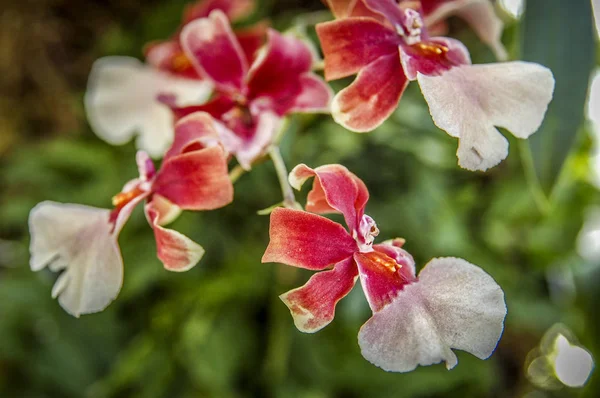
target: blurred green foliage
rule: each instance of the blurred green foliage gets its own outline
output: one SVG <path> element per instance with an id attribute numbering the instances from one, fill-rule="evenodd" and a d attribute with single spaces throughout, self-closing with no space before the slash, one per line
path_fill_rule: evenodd
<path id="1" fill-rule="evenodd" d="M 113 148 L 96 138 L 85 123 L 81 102 L 86 73 L 95 57 L 111 54 L 139 55 L 144 42 L 167 37 L 176 27 L 185 1 L 88 2 L 90 24 L 82 27 L 70 7 L 82 10 L 80 3 L 68 0 L 43 3 L 32 15 L 53 17 L 57 37 L 66 32 L 88 32 L 79 42 L 62 42 L 72 54 L 80 54 L 80 70 L 60 58 L 52 58 L 51 47 L 44 47 L 52 67 L 68 88 L 68 97 L 59 100 L 70 104 L 54 109 L 62 115 L 32 113 L 16 91 L 4 99 L 19 112 L 1 112 L 0 162 L 0 397 L 235 397 L 258 396 L 291 397 L 495 397 L 524 396 L 537 390 L 526 378 L 526 355 L 537 346 L 545 331 L 559 321 L 570 327 L 586 347 L 600 359 L 600 318 L 596 316 L 600 275 L 598 264 L 585 264 L 575 251 L 575 241 L 589 206 L 599 202 L 598 191 L 589 184 L 590 132 L 582 125 L 583 105 L 558 98 L 562 106 L 549 116 L 539 141 L 555 140 L 546 130 L 556 129 L 573 147 L 560 146 L 561 156 L 551 157 L 554 170 L 566 161 L 551 198 L 542 197 L 520 155 L 519 142 L 509 135 L 511 152 L 506 162 L 484 174 L 460 170 L 455 157 L 457 141 L 434 127 L 417 85 L 410 86 L 393 118 L 372 134 L 354 134 L 343 129 L 326 116 L 294 116 L 281 147 L 289 167 L 301 162 L 313 166 L 341 162 L 365 181 L 372 195 L 366 211 L 378 221 L 382 239 L 404 237 L 419 267 L 435 256 L 457 256 L 479 265 L 494 277 L 504 289 L 509 310 L 504 335 L 495 354 L 486 362 L 459 352 L 459 365 L 450 372 L 441 365 L 420 368 L 408 374 L 389 374 L 373 366 L 361 357 L 355 335 L 371 313 L 358 285 L 338 306 L 335 322 L 313 336 L 298 332 L 278 295 L 307 281 L 309 272 L 259 262 L 268 239 L 268 218 L 255 213 L 281 200 L 273 165 L 264 161 L 237 182 L 234 204 L 213 212 L 184 214 L 173 226 L 207 248 L 201 264 L 183 275 L 165 272 L 156 258 L 152 232 L 138 208 L 119 238 L 125 262 L 125 283 L 117 300 L 102 313 L 75 319 L 66 314 L 49 295 L 56 275 L 46 271 L 35 274 L 28 269 L 28 212 L 38 201 L 51 200 L 109 207 L 111 196 L 136 174 L 133 144 Z M 555 29 L 555 19 L 527 17 L 525 51 L 559 51 L 556 46 L 567 46 L 575 56 L 584 56 L 586 37 L 551 42 L 537 33 Z M 254 19 L 271 15 L 275 27 L 286 28 L 299 13 L 322 9 L 319 2 L 263 1 Z M 451 20 L 451 33 L 467 43 L 476 62 L 492 61 L 492 55 L 459 20 Z M 567 79 L 580 98 L 589 77 L 589 68 L 570 75 L 564 65 L 554 70 L 558 84 Z M 555 271 L 576 277 L 575 293 L 552 294 L 548 274 Z M 596 374 L 585 390 L 563 389 L 534 396 L 599 396 L 600 377 Z M 512 22 L 504 35 L 508 46 L 518 58 L 520 24 Z M 26 22 L 28 9 L 14 0 L 9 10 Z M 24 85 L 19 89 L 48 102 L 38 87 Z M 561 12 L 562 8 L 548 6 L 543 15 Z M 577 21 L 563 21 L 567 32 Z M 337 90 L 348 83 L 344 81 L 332 84 Z M 564 119 L 574 114 L 579 122 Z M 523 52 L 525 60 L 536 56 Z M 55 121 L 76 120 L 73 124 Z"/>

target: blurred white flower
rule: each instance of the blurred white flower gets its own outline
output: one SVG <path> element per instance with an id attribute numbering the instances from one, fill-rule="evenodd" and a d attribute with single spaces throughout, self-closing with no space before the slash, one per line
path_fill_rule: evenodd
<path id="1" fill-rule="evenodd" d="M 572 345 L 564 335 L 560 334 L 556 338 L 554 346 L 555 354 L 553 359 L 553 365 L 556 377 L 565 385 L 571 387 L 582 387 L 588 379 L 594 367 L 594 362 L 590 353 L 583 348 L 576 345 Z"/>
<path id="2" fill-rule="evenodd" d="M 566 387 L 584 387 L 594 368 L 594 362 L 590 353 L 583 347 L 573 342 L 575 340 L 568 328 L 561 324 L 556 324 L 545 333 L 538 347 L 531 352 L 528 357 L 527 374 L 530 381 L 537 386 L 547 390 L 557 390 Z"/>
<path id="3" fill-rule="evenodd" d="M 162 156 L 173 140 L 174 118 L 170 109 L 156 100 L 160 94 L 175 95 L 180 106 L 192 103 L 201 103 L 207 100 L 212 91 L 212 84 L 204 81 L 175 77 L 143 63 L 135 58 L 114 56 L 101 58 L 95 62 L 90 73 L 85 99 L 85 107 L 89 123 L 96 134 L 104 140 L 113 145 L 125 144 L 137 135 L 136 147 L 145 151 L 155 158 Z"/>
<path id="4" fill-rule="evenodd" d="M 577 252 L 582 258 L 591 263 L 595 263 L 600 262 L 600 207 L 594 207 L 587 210 L 584 224 L 577 238 Z"/>

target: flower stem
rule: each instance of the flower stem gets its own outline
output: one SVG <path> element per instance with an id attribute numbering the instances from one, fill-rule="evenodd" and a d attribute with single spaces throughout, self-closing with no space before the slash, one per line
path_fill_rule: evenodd
<path id="1" fill-rule="evenodd" d="M 230 179 L 233 184 L 247 171 L 239 165 L 237 165 L 230 171 L 229 176 Z"/>
<path id="2" fill-rule="evenodd" d="M 289 183 L 288 178 L 288 173 L 280 151 L 278 146 L 272 145 L 269 151 L 269 155 L 273 162 L 278 178 L 281 187 L 283 198 L 283 205 L 287 208 L 297 209 L 301 209 L 301 206 L 296 202 L 294 193 L 292 188 Z"/>
<path id="3" fill-rule="evenodd" d="M 542 187 L 540 181 L 537 176 L 534 165 L 531 150 L 527 142 L 519 142 L 519 146 L 525 177 L 537 207 L 541 214 L 544 215 L 548 214 L 550 210 L 551 204 Z"/>

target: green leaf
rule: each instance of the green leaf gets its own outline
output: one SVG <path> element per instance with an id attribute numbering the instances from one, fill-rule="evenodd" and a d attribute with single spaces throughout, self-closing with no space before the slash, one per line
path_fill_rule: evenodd
<path id="1" fill-rule="evenodd" d="M 552 69 L 556 82 L 553 100 L 550 105 L 544 122 L 538 132 L 529 139 L 535 170 L 542 187 L 546 193 L 550 192 L 574 143 L 577 131 L 582 124 L 589 79 L 595 60 L 594 30 L 590 0 L 529 0 L 524 18 L 522 37 L 522 58 L 527 61 L 537 62 Z"/>

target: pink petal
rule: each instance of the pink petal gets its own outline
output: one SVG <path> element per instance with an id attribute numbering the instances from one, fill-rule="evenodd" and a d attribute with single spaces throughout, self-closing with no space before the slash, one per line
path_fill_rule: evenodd
<path id="1" fill-rule="evenodd" d="M 305 181 L 311 177 L 315 177 L 313 189 L 308 193 L 306 211 L 318 213 L 325 213 L 338 212 L 343 214 L 350 231 L 356 231 L 360 219 L 364 213 L 364 208 L 369 196 L 368 191 L 360 179 L 343 166 L 337 164 L 321 166 L 313 169 L 303 164 L 299 164 L 290 172 L 289 179 L 290 183 L 294 188 L 299 190 Z"/>
<path id="2" fill-rule="evenodd" d="M 222 115 L 228 112 L 236 106 L 236 104 L 230 97 L 223 95 L 217 95 L 209 101 L 200 105 L 195 105 L 181 106 L 176 103 L 176 97 L 171 95 L 162 95 L 157 99 L 164 104 L 170 107 L 172 112 L 177 120 L 196 112 L 205 112 L 217 119 L 221 119 Z"/>
<path id="3" fill-rule="evenodd" d="M 209 17 L 195 20 L 186 25 L 181 32 L 181 45 L 185 52 L 202 76 L 209 78 L 222 90 L 237 93 L 243 90 L 244 78 L 248 70 L 247 61 L 241 47 L 232 31 L 226 16 L 219 10 L 214 10 Z"/>
<path id="4" fill-rule="evenodd" d="M 229 140 L 232 144 L 230 151 L 234 153 L 240 165 L 246 170 L 250 170 L 253 162 L 264 155 L 272 143 L 274 138 L 280 129 L 283 122 L 282 118 L 272 112 L 267 111 L 259 113 L 255 118 L 255 124 L 248 126 L 244 123 L 238 124 L 237 128 L 233 125 L 233 130 L 241 139 L 239 145 L 236 145 L 233 140 Z"/>
<path id="5" fill-rule="evenodd" d="M 361 69 L 384 55 L 393 54 L 397 57 L 399 38 L 395 32 L 381 23 L 370 18 L 349 18 L 317 24 L 316 28 L 325 58 L 325 79 L 333 80 L 352 75 L 356 73 Z"/>
<path id="6" fill-rule="evenodd" d="M 398 263 L 384 252 L 376 251 L 366 253 L 354 253 L 354 259 L 358 266 L 362 287 L 370 307 L 373 312 L 379 311 L 393 300 L 404 287 L 415 280 L 414 271 L 414 262 L 408 266 L 402 263 Z M 410 263 L 413 258 L 407 259 L 406 263 Z"/>
<path id="7" fill-rule="evenodd" d="M 139 150 L 136 154 L 136 162 L 140 179 L 143 181 L 148 181 L 155 177 L 156 172 L 154 164 L 152 160 L 149 156 L 145 151 Z"/>
<path id="8" fill-rule="evenodd" d="M 158 216 L 155 222 L 159 225 L 166 225 L 176 220 L 181 213 L 182 209 L 171 202 L 169 200 L 158 194 L 154 194 L 152 197 L 152 205 L 153 209 L 157 212 Z"/>
<path id="9" fill-rule="evenodd" d="M 268 22 L 261 21 L 249 27 L 235 30 L 236 37 L 246 57 L 249 62 L 254 62 L 257 52 L 263 45 L 267 34 L 268 26 Z"/>
<path id="10" fill-rule="evenodd" d="M 288 36 L 284 36 L 272 29 L 268 30 L 268 43 L 256 59 L 250 69 L 248 76 L 249 98 L 268 101 L 267 109 L 273 110 L 280 115 L 286 114 L 303 88 L 299 77 L 310 71 L 313 59 L 309 48 L 301 40 Z"/>
<path id="11" fill-rule="evenodd" d="M 507 58 L 506 50 L 501 42 L 501 38 L 504 25 L 502 21 L 495 13 L 493 4 L 488 0 L 474 0 L 470 1 L 458 0 L 422 0 L 421 2 L 423 11 L 425 16 L 425 22 L 428 27 L 438 24 L 447 18 L 453 15 L 457 15 L 469 23 L 473 29 L 484 43 L 491 47 L 498 59 L 503 60 Z"/>
<path id="12" fill-rule="evenodd" d="M 208 113 L 202 112 L 195 112 L 179 120 L 175 126 L 175 138 L 171 147 L 167 152 L 164 159 L 166 160 L 176 155 L 220 144 L 219 136 L 214 124 L 213 118 Z"/>
<path id="13" fill-rule="evenodd" d="M 332 115 L 335 121 L 351 131 L 360 132 L 367 132 L 373 130 L 385 121 L 396 108 L 408 81 L 402 70 L 398 54 L 398 53 L 382 56 L 361 70 L 353 83 L 341 91 L 334 97 L 332 105 Z"/>
<path id="14" fill-rule="evenodd" d="M 153 192 L 160 194 L 176 205 L 186 210 L 210 210 L 222 207 L 230 203 L 233 199 L 233 187 L 228 175 L 226 155 L 221 147 L 216 146 L 181 154 L 170 158 L 164 162 L 155 179 L 152 188 Z"/>
<path id="15" fill-rule="evenodd" d="M 270 217 L 269 244 L 262 258 L 262 262 L 277 262 L 293 266 L 315 270 L 320 270 L 349 257 L 357 250 L 356 242 L 344 229 L 341 225 L 321 216 L 302 211 L 282 208 L 277 208 L 272 212 Z"/>
<path id="16" fill-rule="evenodd" d="M 112 226 L 109 222 L 109 210 L 95 208 L 81 205 L 47 202 L 39 203 L 31 212 L 29 218 L 29 228 L 31 236 L 30 252 L 31 256 L 30 263 L 32 271 L 39 271 L 47 266 L 54 271 L 62 271 L 52 291 L 52 295 L 69 314 L 78 317 L 82 314 L 99 312 L 108 306 L 118 295 L 123 281 L 123 263 L 117 241 L 117 234 L 112 232 Z"/>
<path id="17" fill-rule="evenodd" d="M 392 25 L 397 26 L 405 26 L 405 17 L 403 12 L 396 1 L 397 0 L 362 0 L 367 7 L 372 10 L 384 16 Z"/>
<path id="18" fill-rule="evenodd" d="M 215 10 L 220 10 L 232 21 L 236 21 L 244 18 L 250 15 L 253 11 L 255 7 L 255 0 L 200 0 L 186 6 L 184 13 L 183 20 L 185 25 L 186 24 L 196 19 L 208 17 L 211 12 Z"/>
<path id="19" fill-rule="evenodd" d="M 129 218 L 136 206 L 150 195 L 150 191 L 139 188 L 143 181 L 136 179 L 131 181 L 124 187 L 122 192 L 113 197 L 113 203 L 115 207 L 110 213 L 109 220 L 113 227 L 112 232 L 116 237 L 118 235 Z"/>
<path id="20" fill-rule="evenodd" d="M 162 218 L 159 212 L 160 207 L 155 207 L 152 201 L 145 205 L 146 216 L 154 231 L 157 249 L 157 256 L 161 261 L 166 269 L 170 271 L 179 272 L 187 271 L 196 265 L 200 260 L 204 253 L 204 249 L 184 235 L 176 231 L 159 226 L 158 220 Z"/>
<path id="21" fill-rule="evenodd" d="M 450 369 L 456 365 L 457 359 L 451 348 L 467 351 L 481 359 L 489 357 L 494 350 L 502 332 L 506 309 L 503 292 L 493 279 L 481 269 L 461 259 L 453 258 L 441 258 L 432 260 L 420 273 L 418 282 L 407 285 L 390 304 L 374 314 L 372 318 L 364 324 L 359 333 L 359 343 L 363 356 L 371 362 L 387 371 L 406 372 L 413 370 L 419 365 L 429 365 L 446 360 L 446 367 Z"/>
<path id="22" fill-rule="evenodd" d="M 447 71 L 456 66 L 471 64 L 470 56 L 465 46 L 457 40 L 449 38 L 437 37 L 426 42 L 422 42 L 411 46 L 402 46 L 400 53 L 402 65 L 404 71 L 409 80 L 415 80 L 418 73 L 434 76 L 439 75 Z"/>
<path id="23" fill-rule="evenodd" d="M 357 274 L 357 269 L 351 257 L 337 263 L 333 269 L 316 273 L 305 285 L 282 294 L 280 298 L 290 310 L 297 328 L 301 331 L 307 333 L 314 333 L 326 326 L 334 319 L 336 303 L 347 295 L 355 285 Z"/>
<path id="24" fill-rule="evenodd" d="M 157 42 L 151 43 L 144 48 L 146 62 L 151 65 L 164 72 L 167 72 L 177 76 L 193 79 L 201 79 L 195 68 L 185 54 L 178 41 L 172 39 L 171 41 Z"/>
<path id="25" fill-rule="evenodd" d="M 418 75 L 419 84 L 435 124 L 452 136 L 459 138 L 458 157 L 460 166 L 470 170 L 485 170 L 496 165 L 508 155 L 508 142 L 494 126 L 506 128 L 519 138 L 526 138 L 539 128 L 553 93 L 554 79 L 550 70 L 538 64 L 523 62 L 510 62 L 485 65 L 462 66 L 453 69 L 440 76 L 432 76 Z"/>
<path id="26" fill-rule="evenodd" d="M 328 113 L 330 110 L 330 105 L 333 95 L 332 89 L 318 76 L 312 73 L 308 73 L 299 77 L 300 90 L 291 104 L 288 113 L 302 112 L 303 113 L 317 112 Z"/>

